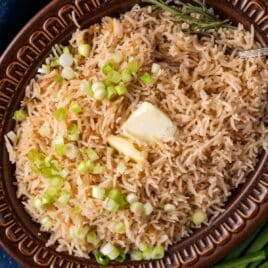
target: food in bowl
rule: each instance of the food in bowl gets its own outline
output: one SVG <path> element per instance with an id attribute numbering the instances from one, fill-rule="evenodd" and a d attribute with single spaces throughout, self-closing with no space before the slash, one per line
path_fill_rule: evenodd
<path id="1" fill-rule="evenodd" d="M 110 260 L 124 261 L 128 253 L 132 260 L 145 260 L 162 258 L 167 247 L 192 233 L 194 229 L 215 219 L 224 209 L 225 204 L 234 189 L 244 182 L 246 175 L 254 168 L 259 153 L 268 146 L 268 130 L 264 123 L 265 107 L 267 103 L 267 91 L 268 73 L 266 59 L 260 57 L 246 60 L 238 57 L 237 51 L 259 47 L 254 40 L 254 31 L 248 33 L 241 25 L 233 27 L 225 21 L 217 24 L 196 25 L 196 21 L 203 21 L 199 14 L 187 14 L 194 19 L 180 18 L 174 13 L 153 6 L 143 7 L 135 6 L 132 10 L 116 18 L 104 17 L 101 23 L 75 32 L 67 46 L 56 46 L 27 88 L 21 108 L 14 113 L 14 118 L 17 122 L 15 129 L 6 135 L 6 144 L 11 162 L 16 164 L 17 194 L 33 219 L 41 225 L 41 230 L 51 233 L 47 246 L 56 244 L 58 251 L 66 251 L 76 256 L 88 258 L 92 252 L 99 264 L 108 264 Z M 183 5 L 179 12 L 186 12 L 188 7 Z M 207 31 L 195 33 L 199 27 Z"/>

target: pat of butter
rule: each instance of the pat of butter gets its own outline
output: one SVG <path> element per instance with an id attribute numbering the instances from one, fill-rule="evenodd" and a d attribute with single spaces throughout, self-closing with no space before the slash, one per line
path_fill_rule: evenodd
<path id="1" fill-rule="evenodd" d="M 148 102 L 143 102 L 130 116 L 126 122 L 122 126 L 122 130 L 124 135 L 131 136 L 138 139 L 148 142 L 152 142 L 156 140 L 160 140 L 165 142 L 171 140 L 174 136 L 176 131 L 176 127 L 166 114 L 152 104 Z"/>
<path id="2" fill-rule="evenodd" d="M 123 154 L 128 157 L 137 162 L 142 162 L 146 161 L 146 154 L 136 149 L 132 142 L 130 142 L 127 138 L 120 136 L 116 136 L 112 135 L 108 137 L 108 143 L 119 152 Z"/>

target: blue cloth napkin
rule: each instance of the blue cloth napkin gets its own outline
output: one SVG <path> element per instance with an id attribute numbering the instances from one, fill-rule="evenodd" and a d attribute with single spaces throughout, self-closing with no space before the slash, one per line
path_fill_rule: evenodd
<path id="1" fill-rule="evenodd" d="M 38 12 L 44 5 L 50 2 L 50 0 L 0 0 L 0 55 L 3 51 L 18 32 L 32 16 Z"/>
<path id="2" fill-rule="evenodd" d="M 46 4 L 50 2 L 50 0 L 0 0 L 0 56 L 4 50 L 19 31 L 25 24 L 26 22 L 30 20 L 32 16 Z M 0 268 L 21 268 L 17 263 L 0 248 Z"/>
<path id="3" fill-rule="evenodd" d="M 6 254 L 4 250 L 0 248 L 0 268 L 21 268 L 11 257 Z"/>

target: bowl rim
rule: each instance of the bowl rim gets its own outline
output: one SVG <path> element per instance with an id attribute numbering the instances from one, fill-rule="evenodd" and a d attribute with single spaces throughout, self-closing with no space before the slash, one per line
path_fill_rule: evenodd
<path id="1" fill-rule="evenodd" d="M 162 267 L 167 267 L 163 265 L 177 265 L 186 263 L 187 255 L 198 254 L 198 267 L 205 267 L 206 263 L 213 263 L 225 255 L 228 251 L 236 246 L 265 219 L 268 206 L 268 151 L 262 153 L 263 154 L 254 174 L 248 180 L 240 189 L 238 193 L 228 203 L 226 210 L 208 227 L 203 227 L 188 238 L 184 239 L 177 245 L 171 246 L 165 260 L 142 262 L 129 262 L 128 265 L 132 265 L 136 267 L 144 267 L 143 264 L 148 264 L 153 263 Z M 0 58 L 0 70 L 7 70 L 14 61 L 18 59 L 19 53 L 14 54 L 15 51 L 27 44 L 37 29 L 43 29 L 43 25 L 52 15 L 57 16 L 59 11 L 65 6 L 72 5 L 77 5 L 86 1 L 80 0 L 75 2 L 71 0 L 53 0 L 36 14 L 22 29 L 6 49 Z M 30 267 L 31 263 L 19 254 L 17 246 L 12 243 L 5 232 L 0 232 L 0 245 L 19 263 L 26 267 Z M 122 4 L 122 0 L 103 1 L 101 0 L 90 0 L 93 8 L 90 12 L 101 14 L 106 14 L 105 8 L 124 9 L 128 4 Z M 3 160 L 7 156 L 5 151 L 0 157 L 0 200 L 2 195 L 9 199 L 4 179 L 6 167 L 2 166 Z M 202 240 L 208 238 L 213 245 L 212 252 L 205 254 L 199 254 L 197 248 L 196 236 L 202 243 L 206 243 Z M 7 113 L 1 119 L 0 132 L 0 142 L 3 138 L 5 126 L 8 126 L 6 121 Z M 243 213 L 242 207 L 246 205 L 255 207 L 254 213 L 248 214 L 244 211 Z M 31 79 L 34 68 L 18 84 L 27 84 L 27 80 Z M 9 204 L 6 204 L 14 221 L 20 222 L 20 220 L 12 210 Z M 1 83 L 8 75 L 0 73 L 0 97 L 2 96 Z M 42 50 L 37 57 L 44 59 L 47 52 Z M 227 5 L 229 1 L 220 0 L 218 5 Z M 7 229 L 1 225 L 1 219 L 2 207 L 0 204 L 0 228 Z M 268 11 L 268 2 L 264 4 L 266 14 Z M 67 24 L 65 30 L 70 32 L 70 25 Z M 55 252 L 55 258 L 63 254 Z M 229 235 L 222 240 L 224 233 Z M 54 41 L 62 38 L 60 34 Z M 78 262 L 85 260 L 78 258 Z M 22 232 L 28 232 L 22 228 Z M 212 231 L 216 232 L 213 237 Z M 122 264 L 118 264 L 115 266 L 122 266 Z M 268 45 L 268 40 L 265 40 L 267 45 Z M 205 244 L 205 249 L 209 246 Z M 89 263 L 90 267 L 95 267 Z M 196 263 L 191 266 L 195 267 Z M 136 2 L 134 0 L 128 2 Z M 184 252 L 181 248 L 185 248 Z M 235 225 L 239 223 L 238 227 Z"/>

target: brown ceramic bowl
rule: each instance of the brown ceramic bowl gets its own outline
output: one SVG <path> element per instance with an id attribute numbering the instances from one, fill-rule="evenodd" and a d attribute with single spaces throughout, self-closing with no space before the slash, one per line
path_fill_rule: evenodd
<path id="1" fill-rule="evenodd" d="M 9 163 L 7 152 L 5 148 L 3 135 L 13 128 L 12 114 L 17 109 L 24 94 L 25 86 L 34 75 L 38 66 L 48 54 L 54 44 L 68 40 L 75 28 L 70 15 L 74 11 L 80 24 L 84 27 L 97 22 L 105 15 L 116 15 L 131 8 L 139 0 L 131 0 L 127 1 L 121 0 L 54 0 L 29 22 L 10 45 L 1 58 L 0 63 L 0 200 L 0 245 L 24 267 L 52 267 L 56 268 L 67 267 L 95 267 L 99 266 L 93 261 L 74 257 L 64 253 L 57 253 L 53 247 L 45 248 L 45 242 L 48 236 L 44 233 L 39 234 L 39 225 L 34 223 L 25 211 L 21 203 L 16 197 L 16 192 L 14 172 L 14 167 Z M 156 261 L 133 262 L 128 261 L 124 264 L 114 264 L 110 266 L 131 267 L 160 267 L 209 267 L 242 241 L 267 217 L 268 205 L 268 152 L 263 152 L 259 157 L 259 161 L 254 171 L 248 177 L 246 183 L 237 190 L 226 205 L 226 211 L 212 224 L 208 227 L 204 227 L 197 231 L 190 237 L 170 247 L 164 259 Z M 215 8 L 224 17 L 228 17 L 236 23 L 240 22 L 248 28 L 253 23 L 256 30 L 256 39 L 264 46 L 268 46 L 268 0 L 207 0 L 208 4 Z"/>

